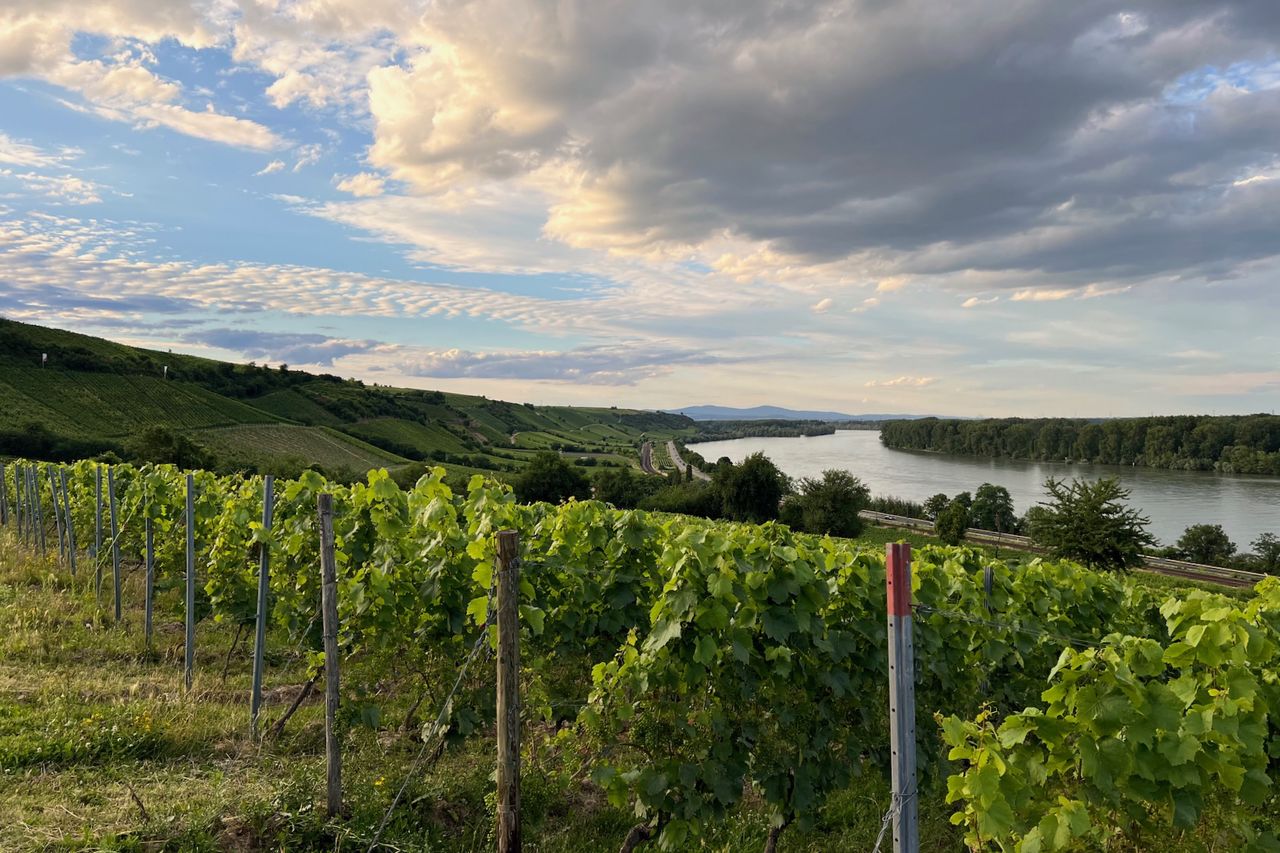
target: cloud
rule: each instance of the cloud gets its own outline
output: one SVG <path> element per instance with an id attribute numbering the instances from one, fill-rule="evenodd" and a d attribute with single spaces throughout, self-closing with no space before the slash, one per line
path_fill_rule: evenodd
<path id="1" fill-rule="evenodd" d="M 904 376 L 883 380 L 870 380 L 865 383 L 865 387 L 874 388 L 919 388 L 931 385 L 937 381 L 935 377 L 917 376 Z"/>
<path id="2" fill-rule="evenodd" d="M 991 304 L 1000 300 L 1000 296 L 995 296 L 985 297 L 973 296 L 968 298 L 962 303 L 961 307 L 965 309 L 971 309 L 986 304 Z"/>
<path id="3" fill-rule="evenodd" d="M 376 342 L 336 338 L 316 333 L 284 333 L 246 329 L 217 328 L 193 331 L 183 336 L 184 341 L 236 352 L 250 359 L 278 363 L 332 366 L 334 361 L 354 353 L 368 352 L 378 346 Z"/>
<path id="4" fill-rule="evenodd" d="M 318 144 L 306 144 L 298 147 L 295 152 L 296 160 L 292 170 L 295 174 L 305 168 L 318 162 L 323 154 L 323 147 Z"/>
<path id="5" fill-rule="evenodd" d="M 387 370 L 410 376 L 445 379 L 456 378 L 549 381 L 610 385 L 632 385 L 642 380 L 665 375 L 681 365 L 714 363 L 719 360 L 707 352 L 649 343 L 582 347 L 561 351 L 474 352 L 458 349 L 438 351 L 392 348 L 377 356 L 385 362 Z"/>
<path id="6" fill-rule="evenodd" d="M 285 168 L 285 163 L 281 160 L 276 159 L 271 161 L 259 171 L 255 173 L 255 176 L 263 176 L 272 174 L 281 171 Z"/>
<path id="7" fill-rule="evenodd" d="M 26 193 L 40 195 L 57 204 L 83 205 L 101 203 L 103 188 L 94 182 L 71 174 L 57 175 L 49 175 L 33 172 L 19 172 L 5 168 L 0 168 L 0 179 L 10 179 L 18 182 Z"/>
<path id="8" fill-rule="evenodd" d="M 827 312 L 834 304 L 834 300 L 828 297 L 822 299 L 813 305 L 811 309 L 814 312 L 819 314 Z"/>
<path id="9" fill-rule="evenodd" d="M 334 176 L 338 179 L 337 188 L 342 191 L 350 193 L 358 197 L 374 197 L 384 194 L 384 180 L 378 176 L 370 173 L 360 173 L 349 176 Z"/>
<path id="10" fill-rule="evenodd" d="M 1147 279 L 1171 272 L 1214 277 L 1277 251 L 1272 235 L 1280 225 L 1280 182 L 1231 183 L 1273 162 L 1280 97 L 1267 64 L 1280 23 L 1252 0 L 1181 4 L 1136 0 L 1119 16 L 1110 4 L 1029 0 L 1012 12 L 986 4 L 906 0 L 892 4 L 817 0 L 778 7 L 762 0 L 723 5 L 663 3 L 630 14 L 600 3 L 571 7 L 500 0 L 451 1 L 425 8 L 406 61 L 370 71 L 371 163 L 423 193 L 439 193 L 497 180 L 547 196 L 546 235 L 569 245 L 618 253 L 704 255 L 725 234 L 782 266 L 822 268 L 834 263 L 883 278 L 943 276 L 969 271 L 1020 274 L 1025 290 L 1040 276 L 1080 281 Z M 1193 99 L 1173 96 L 1181 81 L 1212 66 L 1252 69 L 1203 83 Z"/>
<path id="11" fill-rule="evenodd" d="M 104 0 L 89 5 L 68 0 L 12 0 L 0 14 L 0 75 L 41 79 L 77 94 L 85 104 L 67 104 L 115 121 L 129 122 L 143 128 L 164 127 L 185 135 L 248 149 L 269 150 L 285 146 L 284 140 L 267 127 L 252 120 L 221 113 L 208 103 L 198 110 L 182 103 L 185 94 L 181 85 L 158 75 L 150 67 L 156 60 L 148 46 L 169 39 L 189 48 L 214 48 L 226 36 L 221 25 L 198 7 L 182 3 L 153 4 L 142 0 Z M 102 37 L 105 45 L 100 56 L 81 56 L 89 48 L 74 41 L 83 33 Z"/>
<path id="12" fill-rule="evenodd" d="M 68 158 L 67 153 L 53 154 L 33 145 L 16 140 L 0 131 L 0 163 L 23 167 L 47 167 L 58 166 Z"/>

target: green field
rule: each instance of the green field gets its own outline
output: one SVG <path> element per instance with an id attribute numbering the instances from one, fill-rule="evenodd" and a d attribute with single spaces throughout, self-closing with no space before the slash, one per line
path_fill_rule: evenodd
<path id="1" fill-rule="evenodd" d="M 221 450 L 231 457 L 269 464 L 276 461 L 301 458 L 330 470 L 362 471 L 377 467 L 392 467 L 405 464 L 408 460 L 326 427 L 313 427 L 278 424 L 229 427 L 199 431 L 195 436 L 210 447 Z"/>
<path id="2" fill-rule="evenodd" d="M 13 429 L 33 420 L 41 422 L 49 429 L 77 436 L 97 435 L 112 438 L 122 437 L 151 425 L 166 425 L 181 429 L 196 429 L 237 424 L 278 422 L 277 417 L 239 401 L 226 398 L 192 384 L 146 376 L 6 367 L 0 366 L 0 400 L 4 405 L 0 415 L 0 427 Z"/>

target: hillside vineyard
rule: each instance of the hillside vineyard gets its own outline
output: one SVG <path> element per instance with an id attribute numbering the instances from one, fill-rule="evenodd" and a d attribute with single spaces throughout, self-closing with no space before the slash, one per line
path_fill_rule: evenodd
<path id="1" fill-rule="evenodd" d="M 888 765 L 885 557 L 844 540 L 798 535 L 778 524 L 756 526 L 623 511 L 595 502 L 519 505 L 506 488 L 476 475 L 463 495 L 450 490 L 438 468 L 405 491 L 380 470 L 348 488 L 311 473 L 273 486 L 274 520 L 262 525 L 263 479 L 194 472 L 192 530 L 200 608 L 216 621 L 254 621 L 259 548 L 270 551 L 268 617 L 297 648 L 319 648 L 317 495 L 333 495 L 342 658 L 409 663 L 445 675 L 461 663 L 490 614 L 496 531 L 519 531 L 521 646 L 531 714 L 562 727 L 559 736 L 613 802 L 627 806 L 669 846 L 687 845 L 741 804 L 744 790 L 757 792 L 777 827 L 808 823 L 862 762 Z M 1267 578 L 1244 600 L 1206 592 L 1156 593 L 1124 576 L 1093 573 L 1073 565 L 1033 560 L 1015 571 L 970 549 L 927 547 L 917 552 L 913 569 L 919 751 L 922 777 L 948 774 L 947 797 L 969 841 L 1024 851 L 1096 848 L 1164 826 L 1195 827 L 1210 810 L 1230 849 L 1274 850 L 1276 816 L 1268 798 L 1280 752 L 1280 579 Z M 21 463 L 6 465 L 4 507 L 32 547 L 39 547 L 31 518 L 61 519 L 55 540 L 79 543 L 78 572 L 109 585 L 103 566 L 141 563 L 151 533 L 155 585 L 181 583 L 186 573 L 186 473 L 167 466 Z M 480 737 L 489 707 L 452 706 L 444 724 L 452 737 Z M 103 527 L 99 482 L 110 484 L 106 510 L 113 522 Z"/>

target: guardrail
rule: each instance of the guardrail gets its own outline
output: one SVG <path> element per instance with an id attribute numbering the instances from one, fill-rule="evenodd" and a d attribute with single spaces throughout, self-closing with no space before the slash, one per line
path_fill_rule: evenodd
<path id="1" fill-rule="evenodd" d="M 1164 558 L 1144 555 L 1144 570 L 1164 575 L 1206 581 L 1234 587 L 1250 587 L 1265 578 L 1265 574 Z M 1026 536 L 972 528 L 968 528 L 964 539 L 977 544 L 990 545 L 1043 554 L 1043 549 Z M 934 535 L 934 524 L 927 520 L 865 510 L 858 513 L 863 519 L 879 525 L 917 531 L 929 535 Z"/>

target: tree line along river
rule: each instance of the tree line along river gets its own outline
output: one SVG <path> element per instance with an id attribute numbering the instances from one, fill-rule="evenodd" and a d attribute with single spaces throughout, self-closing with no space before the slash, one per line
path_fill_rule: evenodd
<path id="1" fill-rule="evenodd" d="M 870 430 L 842 430 L 830 435 L 780 438 L 745 438 L 688 445 L 710 462 L 726 456 L 737 463 L 753 452 L 762 452 L 791 477 L 814 476 L 829 468 L 847 469 L 862 479 L 875 495 L 892 495 L 920 502 L 939 491 L 951 496 L 962 491 L 974 492 L 981 483 L 988 482 L 1007 487 L 1020 514 L 1044 497 L 1043 483 L 1047 477 L 1095 479 L 1106 476 L 1117 477 L 1132 493 L 1129 501 L 1151 518 L 1150 531 L 1165 545 L 1173 544 L 1188 525 L 1200 523 L 1221 524 L 1241 551 L 1249 551 L 1249 544 L 1262 532 L 1280 533 L 1280 478 L 1107 465 L 1047 463 L 886 449 L 880 442 L 878 432 Z"/>

